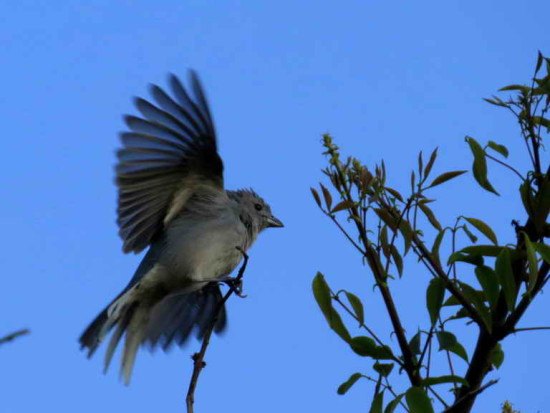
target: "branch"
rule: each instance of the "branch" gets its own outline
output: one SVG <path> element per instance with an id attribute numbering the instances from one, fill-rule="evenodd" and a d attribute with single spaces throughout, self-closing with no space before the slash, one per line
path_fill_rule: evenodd
<path id="1" fill-rule="evenodd" d="M 391 292 L 386 283 L 386 278 L 387 274 L 381 264 L 376 258 L 376 252 L 369 241 L 366 229 L 362 224 L 354 220 L 357 230 L 359 234 L 359 238 L 365 250 L 364 255 L 372 271 L 385 305 L 403 357 L 403 365 L 411 383 L 415 386 L 421 386 L 422 380 L 414 360 L 415 359 L 410 348 L 396 307 Z M 346 183 L 345 177 L 340 167 L 336 165 L 337 172 L 343 187 L 343 192 L 341 192 L 345 200 L 349 201 L 353 204 L 350 208 L 353 216 L 360 216 L 358 209 L 353 200 L 349 187 Z"/>
<path id="2" fill-rule="evenodd" d="M 462 293 L 460 289 L 452 282 L 436 260 L 435 260 L 430 252 L 425 246 L 423 242 L 418 238 L 417 234 L 413 233 L 412 240 L 415 246 L 416 246 L 435 272 L 436 272 L 437 276 L 444 280 L 446 289 L 456 298 L 465 309 L 472 320 L 476 322 L 481 330 L 487 330 L 485 323 L 477 310 Z"/>
<path id="3" fill-rule="evenodd" d="M 30 331 L 29 329 L 23 329 L 16 331 L 5 336 L 1 338 L 0 339 L 0 345 L 2 345 L 8 342 L 12 341 L 21 336 L 27 335 L 31 332 Z"/>
<path id="4" fill-rule="evenodd" d="M 235 247 L 240 251 L 243 256 L 243 263 L 240 268 L 237 276 L 233 280 L 228 291 L 219 303 L 209 326 L 205 333 L 199 353 L 195 353 L 192 357 L 194 364 L 193 371 L 186 398 L 187 412 L 192 413 L 194 412 L 193 403 L 194 405 L 194 394 L 201 371 L 206 365 L 204 358 L 211 336 L 221 311 L 229 297 L 234 293 L 241 296 L 240 291 L 238 291 L 236 286 L 240 283 L 244 274 L 248 261 L 248 255 L 239 247 Z"/>
<path id="5" fill-rule="evenodd" d="M 484 385 L 480 387 L 469 392 L 456 401 L 450 408 L 446 409 L 443 413 L 452 413 L 456 411 L 462 411 L 460 410 L 456 410 L 461 408 L 464 403 L 478 396 L 482 392 L 488 388 L 498 383 L 498 379 L 494 379 L 496 380 L 491 380 Z"/>

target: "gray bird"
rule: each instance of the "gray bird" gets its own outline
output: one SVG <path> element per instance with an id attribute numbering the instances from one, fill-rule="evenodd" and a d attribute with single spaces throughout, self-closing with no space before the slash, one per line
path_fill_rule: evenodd
<path id="1" fill-rule="evenodd" d="M 86 348 L 90 358 L 107 334 L 114 328 L 105 356 L 105 372 L 121 337 L 125 337 L 120 373 L 128 385 L 138 348 L 145 343 L 152 349 L 159 346 L 166 350 L 174 344 L 182 346 L 194 331 L 201 339 L 213 321 L 222 297 L 218 282 L 226 280 L 242 259 L 243 254 L 253 243 L 260 232 L 269 227 L 283 227 L 282 222 L 273 216 L 269 205 L 252 190 L 225 191 L 223 181 L 223 163 L 217 151 L 216 133 L 206 98 L 196 72 L 190 71 L 190 91 L 186 89 L 174 74 L 169 77 L 172 96 L 156 85 L 151 85 L 151 92 L 156 104 L 140 98 L 135 98 L 135 105 L 143 117 L 126 116 L 125 121 L 130 131 L 121 133 L 122 148 L 117 152 L 116 181 L 118 188 L 118 223 L 125 253 L 149 249 L 127 287 L 97 316 L 80 337 L 81 349 Z M 221 332 L 226 327 L 226 313 L 222 307 L 214 331 Z"/>

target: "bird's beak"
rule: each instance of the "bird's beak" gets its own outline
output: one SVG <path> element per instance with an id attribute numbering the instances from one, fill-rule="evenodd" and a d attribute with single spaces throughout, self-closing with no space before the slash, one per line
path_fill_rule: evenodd
<path id="1" fill-rule="evenodd" d="M 267 227 L 273 227 L 277 228 L 284 227 L 284 224 L 278 219 L 273 216 L 272 216 L 268 218 L 267 219 Z"/>

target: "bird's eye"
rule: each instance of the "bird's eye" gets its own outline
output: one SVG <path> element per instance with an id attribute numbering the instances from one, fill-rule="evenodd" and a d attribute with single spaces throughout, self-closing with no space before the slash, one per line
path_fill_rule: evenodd
<path id="1" fill-rule="evenodd" d="M 258 203 L 257 202 L 254 206 L 257 211 L 261 211 L 263 208 L 264 207 L 260 204 Z"/>

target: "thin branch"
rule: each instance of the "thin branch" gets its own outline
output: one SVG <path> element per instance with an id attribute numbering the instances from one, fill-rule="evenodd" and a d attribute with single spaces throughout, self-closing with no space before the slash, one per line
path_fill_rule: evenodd
<path id="1" fill-rule="evenodd" d="M 430 327 L 430 330 L 428 334 L 428 338 L 426 339 L 426 343 L 424 343 L 424 348 L 422 349 L 422 353 L 420 353 L 420 359 L 418 359 L 418 366 L 422 368 L 422 363 L 424 360 L 425 355 L 426 357 L 426 352 L 431 343 L 433 334 L 435 329 L 435 323 L 434 325 Z M 429 368 L 428 366 L 428 371 L 430 371 Z M 424 334 L 426 334 L 425 331 Z M 428 376 L 429 378 L 429 373 Z"/>
<path id="2" fill-rule="evenodd" d="M 469 302 L 458 287 L 450 280 L 448 276 L 438 263 L 433 257 L 431 253 L 414 232 L 412 238 L 413 243 L 414 243 L 436 273 L 438 277 L 442 278 L 445 282 L 445 287 L 460 303 L 465 309 L 472 320 L 476 322 L 480 328 L 485 331 L 487 328 L 477 309 Z"/>
<path id="3" fill-rule="evenodd" d="M 526 179 L 514 168 L 508 164 L 496 158 L 489 154 L 485 153 L 485 156 L 490 159 L 496 162 L 509 169 L 517 175 L 522 181 Z"/>
<path id="4" fill-rule="evenodd" d="M 375 341 L 377 341 L 379 345 L 383 346 L 384 344 L 371 329 L 354 314 L 345 303 L 342 302 L 338 295 L 339 294 L 332 294 L 332 299 L 338 303 L 348 314 L 358 322 L 360 323 L 360 328 L 364 328 L 372 337 Z"/>
<path id="5" fill-rule="evenodd" d="M 460 406 L 464 403 L 476 397 L 482 392 L 488 388 L 498 383 L 499 379 L 491 380 L 484 385 L 476 389 L 469 392 L 459 399 L 450 407 L 442 413 L 451 413 L 460 411 Z"/>
<path id="6" fill-rule="evenodd" d="M 383 383 L 379 380 L 377 380 L 369 376 L 365 375 L 360 375 L 364 378 L 375 383 L 384 388 L 384 390 L 388 390 L 396 399 L 398 396 L 393 389 L 389 383 L 387 377 L 384 377 L 387 383 Z M 406 405 L 402 402 L 400 402 L 400 403 L 408 413 L 410 411 Z"/>
<path id="7" fill-rule="evenodd" d="M 385 345 L 377 336 L 372 329 L 371 329 L 363 322 L 347 307 L 345 303 L 343 303 L 337 294 L 332 293 L 332 299 L 338 303 L 339 303 L 342 308 L 353 318 L 360 323 L 360 328 L 364 328 L 371 336 L 381 347 Z M 399 366 L 403 367 L 403 362 L 392 354 L 392 360 L 398 364 Z"/>
<path id="8" fill-rule="evenodd" d="M 363 251 L 359 245 L 355 242 L 335 217 L 334 215 L 327 212 L 323 210 L 323 211 L 337 226 L 340 230 L 352 244 L 363 256 L 365 255 L 365 251 Z"/>
<path id="9" fill-rule="evenodd" d="M 204 358 L 212 333 L 217 322 L 220 312 L 229 298 L 234 293 L 240 296 L 240 292 L 237 289 L 236 285 L 238 285 L 242 279 L 248 262 L 248 256 L 241 247 L 237 247 L 243 256 L 243 263 L 240 268 L 237 276 L 223 298 L 219 303 L 214 315 L 208 328 L 205 333 L 199 353 L 195 353 L 192 357 L 194 364 L 193 371 L 186 398 L 187 412 L 192 413 L 194 412 L 194 394 L 201 371 L 206 365 Z"/>
<path id="10" fill-rule="evenodd" d="M 448 408 L 449 406 L 441 396 L 430 386 L 427 387 L 427 388 L 438 400 L 445 408 Z"/>
<path id="11" fill-rule="evenodd" d="M 17 331 L 16 331 L 5 336 L 1 338 L 0 339 L 0 345 L 2 345 L 6 343 L 14 340 L 19 337 L 30 334 L 30 329 L 22 329 Z"/>
<path id="12" fill-rule="evenodd" d="M 426 354 L 428 348 L 432 339 L 433 333 L 435 328 L 435 324 L 431 326 L 431 327 L 423 349 L 420 356 L 418 363 L 419 367 L 423 366 L 422 365 L 423 360 Z"/>
<path id="13" fill-rule="evenodd" d="M 513 330 L 513 333 L 525 331 L 531 331 L 546 330 L 550 330 L 550 327 L 529 327 L 527 328 L 517 328 Z"/>

